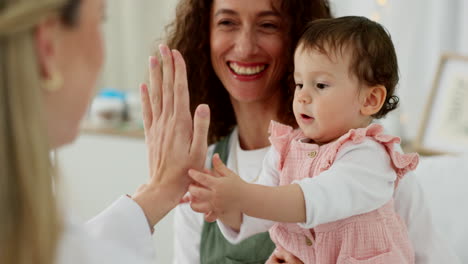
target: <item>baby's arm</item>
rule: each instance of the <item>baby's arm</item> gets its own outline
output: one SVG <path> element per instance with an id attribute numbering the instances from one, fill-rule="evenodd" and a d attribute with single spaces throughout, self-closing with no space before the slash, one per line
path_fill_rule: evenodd
<path id="1" fill-rule="evenodd" d="M 207 212 L 211 211 L 226 224 L 235 230 L 239 230 L 242 218 L 232 216 L 237 212 L 254 217 L 280 222 L 305 222 L 305 209 L 304 198 L 301 188 L 296 184 L 281 186 L 266 186 L 258 184 L 253 184 L 245 182 L 237 175 L 230 170 L 223 164 L 218 155 L 214 155 L 213 160 L 214 168 L 218 176 L 208 174 L 192 170 L 189 171 L 189 175 L 201 186 L 190 186 L 190 192 L 195 199 L 194 210 L 201 212 Z"/>
<path id="2" fill-rule="evenodd" d="M 245 214 L 253 217 L 271 220 L 278 222 L 305 222 L 306 218 L 305 213 L 305 206 L 304 197 L 301 189 L 298 184 L 294 184 L 274 187 L 255 184 L 245 184 L 244 191 L 241 201 L 241 211 Z"/>
<path id="3" fill-rule="evenodd" d="M 216 211 L 216 217 L 237 232 L 242 223 L 242 228 L 241 233 L 246 230 L 249 235 L 267 230 L 275 223 L 267 220 L 261 221 L 253 217 L 270 219 L 276 221 L 281 221 L 294 222 L 299 220 L 305 221 L 305 208 L 303 195 L 299 185 L 276 187 L 279 183 L 279 175 L 278 166 L 280 158 L 279 154 L 274 148 L 270 148 L 264 159 L 262 166 L 262 171 L 259 177 L 257 184 L 250 184 L 245 182 L 237 175 L 225 167 L 217 157 L 213 158 L 215 173 L 219 177 L 213 177 L 213 175 L 205 174 L 192 171 L 191 174 L 197 174 L 206 180 L 211 181 L 212 184 L 219 184 L 218 186 L 209 188 L 203 182 L 190 186 L 190 190 L 193 196 L 199 196 L 192 203 L 192 208 L 196 211 L 204 213 L 212 211 Z M 260 226 L 254 232 L 250 227 Z M 228 205 L 223 202 L 229 199 L 232 201 Z"/>
<path id="4" fill-rule="evenodd" d="M 396 178 L 396 174 L 391 162 L 390 158 L 385 149 L 381 144 L 369 139 L 360 144 L 354 144 L 344 145 L 338 153 L 332 167 L 313 178 L 306 178 L 297 182 L 302 188 L 304 195 L 306 210 L 306 222 L 299 225 L 304 228 L 312 228 L 320 224 L 326 223 L 350 217 L 351 216 L 369 212 L 382 206 L 386 203 L 391 200 L 394 190 L 394 182 Z"/>

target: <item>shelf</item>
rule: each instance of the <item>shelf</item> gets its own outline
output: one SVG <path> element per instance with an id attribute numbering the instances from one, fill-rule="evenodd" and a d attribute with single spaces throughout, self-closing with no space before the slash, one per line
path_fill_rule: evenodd
<path id="1" fill-rule="evenodd" d="M 123 123 L 120 127 L 116 128 L 101 128 L 97 127 L 85 122 L 85 123 L 82 124 L 81 128 L 81 132 L 85 134 L 91 134 L 107 136 L 114 136 L 131 138 L 140 139 L 144 139 L 145 138 L 143 129 L 142 129 Z"/>

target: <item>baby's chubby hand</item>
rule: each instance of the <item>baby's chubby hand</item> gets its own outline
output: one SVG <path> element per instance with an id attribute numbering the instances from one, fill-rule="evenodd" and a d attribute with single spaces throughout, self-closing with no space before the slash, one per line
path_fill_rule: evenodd
<path id="1" fill-rule="evenodd" d="M 206 170 L 203 172 L 191 169 L 189 172 L 189 176 L 196 182 L 188 187 L 191 197 L 191 208 L 197 212 L 204 213 L 206 221 L 213 221 L 229 212 L 241 212 L 241 197 L 243 188 L 246 183 L 236 174 L 227 168 L 220 159 L 218 154 L 215 154 L 212 159 L 214 171 L 210 171 Z"/>

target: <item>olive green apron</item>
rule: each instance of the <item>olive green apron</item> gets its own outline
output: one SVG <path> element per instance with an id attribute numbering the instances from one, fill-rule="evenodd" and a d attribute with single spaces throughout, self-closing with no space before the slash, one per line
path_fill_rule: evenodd
<path id="1" fill-rule="evenodd" d="M 268 232 L 261 233 L 244 240 L 238 244 L 234 245 L 227 241 L 222 234 L 216 222 L 210 223 L 205 221 L 202 229 L 200 249 L 200 260 L 201 264 L 238 264 L 242 263 L 251 264 L 264 264 L 276 247 L 270 238 Z M 230 135 L 218 142 L 215 146 L 214 153 L 218 153 L 222 161 L 226 164 L 229 152 L 229 141 Z"/>

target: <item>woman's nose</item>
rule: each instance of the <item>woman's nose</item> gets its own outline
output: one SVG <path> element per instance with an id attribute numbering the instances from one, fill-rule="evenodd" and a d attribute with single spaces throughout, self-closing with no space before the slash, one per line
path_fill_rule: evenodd
<path id="1" fill-rule="evenodd" d="M 258 51 L 258 40 L 256 35 L 255 30 L 249 29 L 243 29 L 237 37 L 236 44 L 236 50 L 240 58 L 247 58 L 257 53 Z"/>

